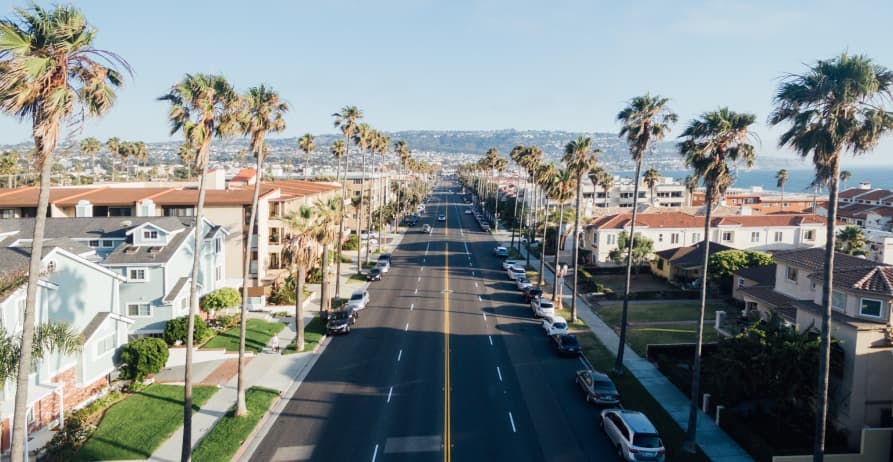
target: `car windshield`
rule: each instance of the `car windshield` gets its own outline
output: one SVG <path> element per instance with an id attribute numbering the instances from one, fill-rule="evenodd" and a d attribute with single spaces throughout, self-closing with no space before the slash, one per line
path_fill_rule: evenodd
<path id="1" fill-rule="evenodd" d="M 348 319 L 349 317 L 350 311 L 346 310 L 340 310 L 338 311 L 332 311 L 328 317 L 332 320 L 341 320 Z"/>
<path id="2" fill-rule="evenodd" d="M 357 300 L 362 300 L 363 298 L 363 294 L 361 293 L 353 293 L 350 300 L 352 301 Z"/>
<path id="3" fill-rule="evenodd" d="M 553 328 L 558 329 L 566 329 L 567 327 L 567 325 L 565 323 L 561 322 L 557 322 L 553 324 Z"/>
<path id="4" fill-rule="evenodd" d="M 525 278 L 521 277 L 523 278 L 519 278 L 519 282 L 524 283 L 528 283 L 530 282 L 529 279 Z"/>
<path id="5" fill-rule="evenodd" d="M 374 275 L 377 274 L 379 274 L 381 272 L 379 268 L 375 268 L 371 270 L 370 273 Z"/>
<path id="6" fill-rule="evenodd" d="M 613 383 L 609 380 L 605 379 L 595 379 L 594 389 L 600 392 L 605 393 L 616 394 L 617 392 L 616 388 Z"/>
<path id="7" fill-rule="evenodd" d="M 562 343 L 566 346 L 577 346 L 579 345 L 577 339 L 574 335 L 563 336 Z"/>
<path id="8" fill-rule="evenodd" d="M 634 434 L 633 445 L 642 448 L 653 448 L 655 449 L 663 447 L 661 441 L 658 435 L 652 434 Z"/>
<path id="9" fill-rule="evenodd" d="M 553 308 L 553 304 L 551 302 L 541 301 L 540 302 L 540 308 L 549 309 L 549 308 Z"/>

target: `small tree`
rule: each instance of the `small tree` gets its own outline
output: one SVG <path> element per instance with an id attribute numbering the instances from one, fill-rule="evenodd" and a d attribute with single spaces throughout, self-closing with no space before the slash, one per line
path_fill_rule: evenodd
<path id="1" fill-rule="evenodd" d="M 864 256 L 869 254 L 865 248 L 866 244 L 863 231 L 857 226 L 849 225 L 837 232 L 837 240 L 835 243 L 835 250 L 850 255 Z"/>
<path id="2" fill-rule="evenodd" d="M 202 311 L 210 313 L 212 319 L 217 310 L 233 308 L 240 306 L 242 299 L 237 290 L 228 287 L 224 287 L 207 294 L 200 299 L 200 307 Z"/>
<path id="3" fill-rule="evenodd" d="M 725 290 L 731 288 L 732 280 L 734 273 L 742 269 L 757 266 L 773 265 L 774 261 L 771 255 L 765 253 L 754 251 L 744 251 L 732 249 L 729 250 L 717 252 L 709 256 L 708 263 L 708 276 L 710 280 Z"/>
<path id="4" fill-rule="evenodd" d="M 185 316 L 167 321 L 163 335 L 165 342 L 170 345 L 178 344 L 176 342 L 185 343 L 188 331 L 188 316 Z M 207 325 L 203 319 L 195 314 L 194 319 L 193 337 L 196 344 L 201 344 L 213 335 L 213 331 Z"/>
<path id="5" fill-rule="evenodd" d="M 136 381 L 142 381 L 145 376 L 158 373 L 165 365 L 169 357 L 169 352 L 167 346 L 163 340 L 156 338 L 142 338 L 129 343 L 123 347 L 120 357 L 121 361 L 124 365 L 122 372 L 122 377 L 132 379 Z"/>
<path id="6" fill-rule="evenodd" d="M 632 264 L 637 268 L 649 262 L 653 256 L 653 241 L 639 234 L 637 234 L 633 240 L 632 255 Z M 609 258 L 615 263 L 619 265 L 625 265 L 627 261 L 627 253 L 630 237 L 628 232 L 622 230 L 617 239 L 617 243 L 618 247 L 610 251 Z"/>

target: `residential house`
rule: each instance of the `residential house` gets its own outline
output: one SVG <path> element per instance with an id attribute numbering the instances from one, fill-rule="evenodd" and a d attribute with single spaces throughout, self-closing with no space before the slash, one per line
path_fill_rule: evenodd
<path id="1" fill-rule="evenodd" d="M 745 206 L 757 213 L 765 214 L 774 213 L 804 213 L 813 209 L 817 204 L 822 206 L 825 202 L 814 195 L 787 191 L 783 194 L 779 191 L 767 191 L 758 186 L 747 189 L 737 188 L 730 188 L 719 200 L 720 204 L 728 206 Z M 692 205 L 704 205 L 706 193 L 705 188 L 699 188 L 692 193 Z"/>
<path id="2" fill-rule="evenodd" d="M 732 297 L 739 301 L 744 302 L 744 297 L 742 293 L 742 289 L 754 287 L 766 287 L 770 289 L 774 288 L 777 265 L 773 264 L 770 265 L 756 266 L 744 268 L 736 272 L 733 276 Z"/>
<path id="3" fill-rule="evenodd" d="M 830 409 L 833 423 L 847 431 L 851 447 L 857 447 L 862 428 L 889 424 L 893 418 L 893 352 L 893 328 L 891 324 L 891 307 L 893 303 L 893 267 L 839 253 L 835 257 L 831 328 L 835 344 L 835 355 L 842 359 L 842 368 L 832 370 Z M 774 310 L 802 329 L 819 329 L 822 322 L 822 300 L 824 273 L 824 249 L 816 248 L 775 252 L 774 257 L 777 263 L 774 288 L 756 286 L 739 289 L 747 309 L 763 312 Z"/>
<path id="4" fill-rule="evenodd" d="M 696 283 L 702 276 L 704 253 L 704 240 L 691 245 L 663 250 L 655 253 L 655 257 L 650 263 L 651 270 L 654 275 L 675 283 L 688 284 Z M 718 243 L 711 243 L 709 250 L 710 255 L 720 252 L 735 249 Z"/>
<path id="5" fill-rule="evenodd" d="M 27 420 L 29 433 L 61 423 L 65 414 L 82 406 L 106 390 L 116 369 L 115 352 L 128 340 L 128 331 L 133 321 L 118 313 L 120 296 L 119 286 L 125 278 L 89 260 L 94 252 L 87 246 L 71 241 L 57 240 L 45 242 L 35 313 L 37 325 L 53 322 L 65 322 L 82 335 L 83 343 L 82 352 L 73 355 L 49 354 L 37 363 L 29 379 L 29 396 Z M 0 323 L 8 336 L 18 336 L 22 333 L 30 252 L 30 242 L 28 246 L 0 247 L 0 273 L 13 282 L 0 296 Z M 8 452 L 10 445 L 10 429 L 14 409 L 15 379 L 0 385 L 0 453 Z"/>

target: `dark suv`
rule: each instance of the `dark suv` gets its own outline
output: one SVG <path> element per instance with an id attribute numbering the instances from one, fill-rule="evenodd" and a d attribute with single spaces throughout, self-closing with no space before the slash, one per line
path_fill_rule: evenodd
<path id="1" fill-rule="evenodd" d="M 326 328 L 328 334 L 342 333 L 346 334 L 350 332 L 352 324 L 355 324 L 359 314 L 351 307 L 346 307 L 340 310 L 333 311 L 329 313 Z"/>

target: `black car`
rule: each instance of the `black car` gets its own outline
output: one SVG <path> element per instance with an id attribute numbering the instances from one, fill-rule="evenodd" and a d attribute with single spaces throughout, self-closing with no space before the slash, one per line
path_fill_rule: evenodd
<path id="1" fill-rule="evenodd" d="M 559 355 L 577 357 L 581 352 L 581 348 L 576 336 L 572 334 L 560 334 L 552 336 L 554 344 L 555 344 Z"/>
<path id="2" fill-rule="evenodd" d="M 329 313 L 326 328 L 328 334 L 342 333 L 346 334 L 350 332 L 351 328 L 358 318 L 358 314 L 353 308 L 344 308 L 344 309 L 333 311 Z"/>
<path id="3" fill-rule="evenodd" d="M 543 296 L 543 291 L 541 287 L 537 286 L 532 286 L 525 289 L 524 292 L 525 303 L 529 303 L 535 298 L 539 298 Z"/>
<path id="4" fill-rule="evenodd" d="M 382 272 L 380 268 L 377 267 L 372 269 L 367 273 L 366 277 L 367 281 L 380 281 L 382 277 Z"/>

